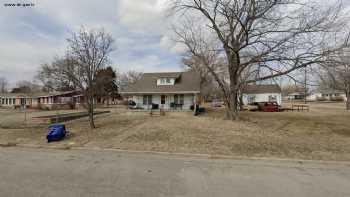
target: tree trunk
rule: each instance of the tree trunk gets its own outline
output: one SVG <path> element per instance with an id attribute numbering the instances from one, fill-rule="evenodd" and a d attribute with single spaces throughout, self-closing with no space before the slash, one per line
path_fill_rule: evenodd
<path id="1" fill-rule="evenodd" d="M 243 95 L 241 92 L 239 95 L 239 110 L 242 111 L 243 109 L 244 104 L 243 103 Z"/>
<path id="2" fill-rule="evenodd" d="M 238 94 L 239 96 L 238 85 L 238 81 L 239 77 L 238 70 L 240 63 L 240 58 L 238 52 L 234 53 L 231 53 L 233 52 L 226 48 L 225 49 L 228 60 L 228 69 L 230 82 L 229 87 L 229 101 L 227 117 L 230 120 L 239 120 L 239 99 Z M 236 47 L 239 48 L 239 46 Z"/>
<path id="3" fill-rule="evenodd" d="M 231 90 L 230 94 L 230 98 L 228 98 L 226 112 L 226 118 L 229 120 L 239 120 L 239 109 L 238 96 L 237 91 L 233 90 Z"/>
<path id="4" fill-rule="evenodd" d="M 350 93 L 348 94 L 347 95 L 346 108 L 346 110 L 350 110 Z"/>
<path id="5" fill-rule="evenodd" d="M 88 111 L 90 126 L 91 129 L 94 129 L 95 128 L 94 117 L 94 98 L 90 96 L 88 104 L 89 105 L 88 107 Z"/>

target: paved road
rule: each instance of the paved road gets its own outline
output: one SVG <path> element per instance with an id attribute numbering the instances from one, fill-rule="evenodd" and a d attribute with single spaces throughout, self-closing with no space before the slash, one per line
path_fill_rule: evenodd
<path id="1" fill-rule="evenodd" d="M 350 196 L 350 166 L 346 164 L 309 164 L 294 162 L 243 160 L 219 160 L 184 158 L 169 156 L 133 153 L 122 153 L 113 151 L 57 150 L 26 149 L 12 148 L 0 148 L 0 197 L 7 197 L 71 197 L 109 196 L 113 197 L 126 196 L 158 197 L 167 196 L 194 196 L 205 197 L 209 196 L 218 197 L 224 196 L 255 197 L 279 197 L 283 196 L 308 197 L 341 197 Z"/>

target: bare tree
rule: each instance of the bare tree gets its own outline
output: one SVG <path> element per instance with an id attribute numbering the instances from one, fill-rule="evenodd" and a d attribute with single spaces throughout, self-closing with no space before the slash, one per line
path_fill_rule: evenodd
<path id="1" fill-rule="evenodd" d="M 321 80 L 323 84 L 330 88 L 343 91 L 346 95 L 347 98 L 346 107 L 347 110 L 350 110 L 350 49 L 346 49 L 329 56 L 330 61 L 322 64 L 322 68 L 320 73 Z"/>
<path id="2" fill-rule="evenodd" d="M 8 88 L 8 82 L 6 78 L 4 77 L 0 77 L 0 93 L 6 93 Z"/>
<path id="3" fill-rule="evenodd" d="M 73 68 L 71 73 L 67 73 L 70 77 L 74 83 L 76 87 L 78 87 L 83 94 L 86 99 L 87 109 L 89 114 L 90 126 L 91 128 L 95 128 L 94 119 L 94 98 L 96 90 L 95 88 L 96 84 L 96 79 L 98 71 L 105 67 L 109 60 L 109 54 L 114 50 L 112 45 L 114 41 L 111 35 L 107 33 L 103 30 L 93 30 L 87 31 L 83 28 L 77 33 L 73 33 L 72 37 L 67 40 L 69 45 L 68 50 L 68 59 L 72 64 Z"/>
<path id="4" fill-rule="evenodd" d="M 38 71 L 38 73 L 36 77 L 44 85 L 43 89 L 48 92 L 57 91 L 69 91 L 74 90 L 76 89 L 75 84 L 73 80 L 70 75 L 64 74 L 63 74 L 62 70 L 70 70 L 72 66 L 70 65 L 70 61 L 69 61 L 65 58 L 59 57 L 55 57 L 52 63 L 50 64 L 42 64 Z"/>
<path id="5" fill-rule="evenodd" d="M 265 0 L 261 1 L 251 0 L 176 0 L 173 7 L 185 20 L 174 28 L 179 41 L 185 44 L 188 48 L 190 53 L 200 59 L 210 72 L 218 83 L 223 92 L 227 106 L 227 119 L 239 119 L 239 92 L 245 84 L 261 81 L 288 74 L 298 69 L 323 62 L 326 55 L 337 50 L 343 46 L 335 42 L 328 42 L 332 36 L 339 36 L 334 33 L 339 31 L 341 19 L 340 14 L 341 8 L 340 3 L 326 8 L 321 7 L 316 1 L 307 3 L 296 0 Z M 213 68 L 213 64 L 208 60 L 214 53 L 218 57 L 223 57 L 228 76 L 219 76 Z"/>
<path id="6" fill-rule="evenodd" d="M 129 72 L 119 74 L 118 81 L 119 88 L 122 90 L 130 84 L 132 84 L 141 79 L 141 78 L 143 74 L 142 72 L 138 72 L 133 70 L 127 71 Z"/>
<path id="7" fill-rule="evenodd" d="M 68 43 L 67 55 L 62 58 L 58 58 L 50 65 L 42 65 L 44 79 L 53 79 L 53 83 L 58 81 L 62 84 L 73 87 L 82 93 L 84 97 L 85 106 L 87 109 L 89 115 L 90 127 L 95 129 L 94 118 L 94 109 L 95 99 L 97 84 L 98 72 L 104 68 L 109 63 L 109 54 L 114 50 L 112 45 L 114 41 L 110 34 L 106 33 L 103 29 L 99 30 L 86 30 L 83 28 L 78 32 L 72 34 L 71 38 L 67 39 Z"/>
<path id="8" fill-rule="evenodd" d="M 187 67 L 186 70 L 193 71 L 199 74 L 200 78 L 201 99 L 207 99 L 217 95 L 217 91 L 214 90 L 217 89 L 217 85 L 215 80 L 213 78 L 207 66 L 203 65 L 205 63 L 212 66 L 210 67 L 217 73 L 221 72 L 219 70 L 223 71 L 222 66 L 221 64 L 217 64 L 212 61 L 217 61 L 217 56 L 207 57 L 207 62 L 204 61 L 196 56 L 192 55 L 189 56 L 182 59 L 182 63 Z"/>

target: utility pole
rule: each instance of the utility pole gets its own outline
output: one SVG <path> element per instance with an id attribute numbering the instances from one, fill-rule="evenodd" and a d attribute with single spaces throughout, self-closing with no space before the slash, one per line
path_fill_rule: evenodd
<path id="1" fill-rule="evenodd" d="M 304 102 L 306 105 L 307 101 L 307 67 L 305 67 L 304 72 Z"/>

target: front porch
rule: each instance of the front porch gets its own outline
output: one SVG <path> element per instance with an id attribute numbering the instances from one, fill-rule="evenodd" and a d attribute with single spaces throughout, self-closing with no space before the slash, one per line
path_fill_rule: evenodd
<path id="1" fill-rule="evenodd" d="M 175 111 L 191 111 L 191 105 L 192 107 L 197 99 L 197 94 L 190 93 L 190 94 L 173 93 L 169 93 L 167 94 L 144 94 L 132 95 L 128 96 L 128 103 L 133 105 L 130 108 L 134 111 L 147 111 L 154 110 Z"/>

